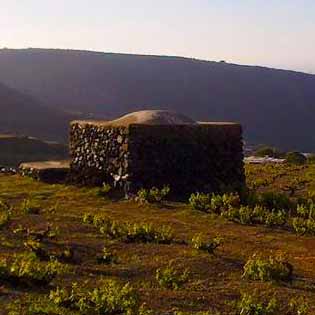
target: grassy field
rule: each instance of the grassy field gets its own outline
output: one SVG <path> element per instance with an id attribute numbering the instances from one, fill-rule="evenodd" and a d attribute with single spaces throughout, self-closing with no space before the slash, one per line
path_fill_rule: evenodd
<path id="1" fill-rule="evenodd" d="M 256 222 L 243 222 L 225 217 L 214 211 L 203 211 L 193 210 L 189 203 L 164 202 L 155 204 L 141 204 L 135 201 L 118 200 L 114 198 L 101 196 L 98 189 L 43 184 L 17 175 L 11 176 L 0 175 L 0 199 L 3 203 L 1 212 L 11 214 L 0 222 L 0 314 L 145 314 L 258 314 L 289 314 L 294 315 L 315 314 L 315 237 L 312 232 L 298 233 L 292 228 L 290 216 L 284 224 L 260 224 Z M 258 195 L 271 191 L 285 194 L 292 200 L 292 205 L 312 197 L 315 190 L 315 166 L 273 166 L 247 165 L 246 170 L 248 186 Z M 116 287 L 129 282 L 133 289 L 135 304 L 142 305 L 139 311 L 137 306 L 133 309 L 126 306 L 110 310 L 94 309 L 90 298 L 90 310 L 83 307 L 89 292 L 96 288 L 100 288 L 107 279 L 114 279 Z M 289 279 L 254 279 L 244 276 L 244 265 L 255 253 L 275 257 L 281 253 L 287 264 L 293 267 L 293 274 Z M 136 239 L 120 237 L 104 232 L 105 222 L 90 224 L 94 215 L 101 215 L 123 227 L 125 223 L 150 224 L 161 234 L 165 230 L 161 230 L 161 225 L 172 228 L 173 236 L 165 241 Z M 45 283 L 32 279 L 32 274 L 28 277 L 7 277 L 13 274 L 15 254 L 32 252 L 38 255 L 34 264 L 47 265 L 53 255 L 56 271 L 54 277 Z M 73 282 L 84 287 L 80 303 L 75 306 L 69 299 L 63 303 L 53 299 L 56 289 L 70 289 Z M 194 248 L 191 239 L 201 232 L 207 240 L 220 240 L 220 246 L 213 252 Z M 104 245 L 108 251 L 106 259 L 101 260 Z M 294 217 L 296 210 L 286 209 Z M 171 260 L 173 268 L 169 268 L 163 273 Z M 157 273 L 165 276 L 157 279 Z M 127 297 L 118 297 L 119 302 Z M 172 287 L 175 282 L 179 288 Z M 108 290 L 114 295 L 118 292 Z"/>

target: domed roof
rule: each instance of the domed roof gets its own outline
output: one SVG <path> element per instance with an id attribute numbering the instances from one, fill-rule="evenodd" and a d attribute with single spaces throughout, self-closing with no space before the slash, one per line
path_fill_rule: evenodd
<path id="1" fill-rule="evenodd" d="M 189 118 L 184 115 L 177 113 L 173 111 L 165 110 L 142 110 L 144 111 L 139 111 L 128 114 L 110 122 L 114 124 L 119 125 L 139 124 L 154 125 L 178 125 L 197 124 L 195 121 Z"/>
<path id="2" fill-rule="evenodd" d="M 107 121 L 103 120 L 102 121 L 92 120 L 81 120 L 73 121 L 72 124 L 78 124 L 82 125 L 89 124 L 87 125 L 106 126 L 128 126 L 132 124 L 155 125 L 197 125 L 197 122 L 189 118 L 184 115 L 177 113 L 173 111 L 165 110 L 144 110 L 131 113 L 123 116 L 117 119 L 111 121 Z"/>

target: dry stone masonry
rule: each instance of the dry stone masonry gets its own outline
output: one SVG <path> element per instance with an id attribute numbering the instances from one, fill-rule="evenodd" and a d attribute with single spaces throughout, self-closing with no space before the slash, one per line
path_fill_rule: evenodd
<path id="1" fill-rule="evenodd" d="M 243 163 L 242 132 L 241 125 L 234 123 L 206 123 L 196 122 L 182 115 L 167 111 L 139 111 L 113 121 L 72 121 L 70 132 L 71 176 L 73 181 L 87 185 L 100 185 L 105 182 L 118 187 L 123 187 L 130 192 L 135 192 L 142 187 L 161 187 L 168 184 L 173 192 L 180 195 L 198 191 L 207 192 L 218 192 L 228 187 L 237 190 L 241 189 L 245 182 Z"/>

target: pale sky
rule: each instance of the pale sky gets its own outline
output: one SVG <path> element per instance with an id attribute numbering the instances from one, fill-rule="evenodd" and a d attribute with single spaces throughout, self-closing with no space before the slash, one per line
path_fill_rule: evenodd
<path id="1" fill-rule="evenodd" d="M 224 60 L 235 63 L 261 65 L 315 73 L 315 0 L 9 0 L 0 0 L 0 47 L 17 48 L 35 47 L 39 48 L 63 48 L 113 52 L 184 56 L 210 60 Z"/>

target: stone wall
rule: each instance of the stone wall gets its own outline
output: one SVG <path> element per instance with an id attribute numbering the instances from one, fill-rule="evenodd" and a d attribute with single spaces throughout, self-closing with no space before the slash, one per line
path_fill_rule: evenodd
<path id="1" fill-rule="evenodd" d="M 103 183 L 108 183 L 113 184 L 114 180 L 119 183 L 125 178 L 128 173 L 128 138 L 129 128 L 125 127 L 102 126 L 79 122 L 72 122 L 70 130 L 70 145 L 71 167 L 71 175 L 72 181 L 85 185 L 100 185 Z"/>
<path id="2" fill-rule="evenodd" d="M 242 130 L 240 124 L 228 123 L 205 123 L 194 125 L 157 125 L 131 124 L 127 126 L 112 126 L 108 124 L 75 121 L 71 124 L 70 139 L 71 169 L 72 179 L 77 183 L 93 185 L 99 185 L 104 182 L 122 186 L 126 184 L 130 192 L 135 192 L 142 187 L 170 185 L 172 192 L 181 195 L 197 191 L 210 192 L 217 192 L 227 186 L 238 190 L 243 186 L 245 181 L 243 163 Z"/>

